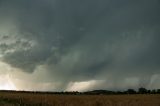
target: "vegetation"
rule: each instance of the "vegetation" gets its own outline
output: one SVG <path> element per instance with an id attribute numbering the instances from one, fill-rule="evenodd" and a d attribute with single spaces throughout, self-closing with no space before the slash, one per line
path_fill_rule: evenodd
<path id="1" fill-rule="evenodd" d="M 81 94 L 89 94 L 93 95 L 96 94 L 94 95 L 101 94 L 107 95 L 118 94 L 160 94 L 160 89 L 155 90 L 157 89 L 152 90 L 148 90 L 145 88 L 142 87 L 137 90 L 139 91 L 137 91 L 133 89 L 129 89 L 125 91 L 115 91 L 101 90 L 97 90 L 84 92 Z"/>
<path id="2" fill-rule="evenodd" d="M 133 89 L 129 89 L 125 91 L 113 91 L 101 90 L 97 90 L 85 92 L 36 92 L 18 91 L 0 91 L 0 106 L 160 106 L 160 89 L 154 90 L 148 90 L 144 88 L 139 88 L 137 91 Z"/>

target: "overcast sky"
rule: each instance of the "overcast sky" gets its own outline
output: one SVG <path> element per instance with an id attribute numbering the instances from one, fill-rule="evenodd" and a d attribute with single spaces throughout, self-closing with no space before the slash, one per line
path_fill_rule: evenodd
<path id="1" fill-rule="evenodd" d="M 97 89 L 122 90 L 129 88 L 134 88 L 145 87 L 151 89 L 156 88 L 160 88 L 160 0 L 0 0 L 0 89 L 8 88 L 22 90 L 49 90 L 53 91 L 72 90 L 76 90 L 81 91 Z"/>

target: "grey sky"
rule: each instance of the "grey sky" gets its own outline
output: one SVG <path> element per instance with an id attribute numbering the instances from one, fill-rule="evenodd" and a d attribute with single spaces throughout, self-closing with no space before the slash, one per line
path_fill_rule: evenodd
<path id="1" fill-rule="evenodd" d="M 64 90 L 72 89 L 69 85 L 74 87 L 78 82 L 81 87 L 84 81 L 93 84 L 85 88 L 82 90 L 95 89 L 123 89 L 129 87 L 136 88 L 142 86 L 150 88 L 154 87 L 159 88 L 160 82 L 158 82 L 158 77 L 160 74 L 160 19 L 160 0 L 81 0 L 16 0 L 12 1 L 8 0 L 0 0 L 0 15 L 1 13 L 0 22 L 0 53 L 1 61 L 7 64 L 11 67 L 16 69 L 19 71 L 10 71 L 6 74 L 13 74 L 13 81 L 21 90 L 26 88 L 20 83 L 27 82 L 31 86 L 31 82 L 35 84 L 38 83 L 37 87 L 31 87 L 27 89 L 34 90 L 42 90 L 37 88 L 42 85 L 44 88 L 43 90 Z M 15 79 L 21 81 L 16 83 Z M 46 83 L 51 84 L 46 86 Z M 21 71 L 24 74 L 20 74 Z"/>

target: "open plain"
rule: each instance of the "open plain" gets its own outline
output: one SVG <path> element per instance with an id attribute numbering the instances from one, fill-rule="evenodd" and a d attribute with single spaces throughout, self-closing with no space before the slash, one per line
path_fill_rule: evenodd
<path id="1" fill-rule="evenodd" d="M 127 94 L 121 95 L 69 95 L 57 94 L 39 93 L 35 93 L 17 92 L 0 92 L 0 106 L 160 106 L 160 95 L 158 94 L 135 94 L 131 95 Z"/>

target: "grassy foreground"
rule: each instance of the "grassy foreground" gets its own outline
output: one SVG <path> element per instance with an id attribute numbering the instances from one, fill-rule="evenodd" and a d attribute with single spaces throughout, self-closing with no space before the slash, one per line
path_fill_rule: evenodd
<path id="1" fill-rule="evenodd" d="M 0 92 L 0 106 L 160 106 L 160 95 L 158 94 L 147 94 L 141 95 L 143 94 L 129 95 L 64 95 L 46 94 L 32 93 L 14 92 Z"/>

